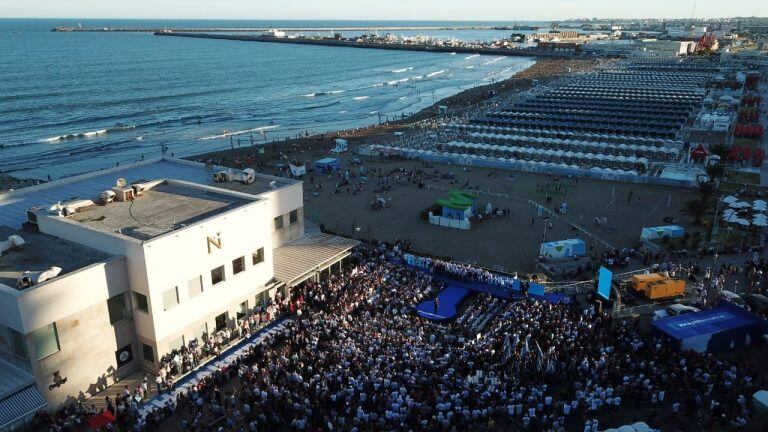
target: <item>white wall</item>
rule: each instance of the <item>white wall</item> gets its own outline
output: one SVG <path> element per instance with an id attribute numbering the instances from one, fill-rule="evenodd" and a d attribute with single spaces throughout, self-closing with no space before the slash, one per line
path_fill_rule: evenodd
<path id="1" fill-rule="evenodd" d="M 106 262 L 98 263 L 77 271 L 63 275 L 42 284 L 21 291 L 9 292 L 4 289 L 0 293 L 0 323 L 25 334 L 69 316 L 98 303 L 106 303 L 107 299 L 115 295 L 128 290 L 128 282 L 125 258 L 117 257 Z"/>
<path id="2" fill-rule="evenodd" d="M 154 340 L 160 340 L 179 332 L 241 298 L 252 297 L 273 277 L 271 233 L 271 219 L 268 213 L 268 202 L 262 199 L 216 217 L 149 241 L 144 246 L 149 287 L 149 296 L 154 323 Z M 180 304 L 168 310 L 164 310 L 163 292 L 178 286 Z M 187 283 L 190 279 L 203 275 L 203 294 L 189 299 Z M 225 281 L 215 286 L 211 285 L 211 270 L 221 265 L 225 268 Z M 239 257 L 245 257 L 245 271 L 233 276 L 232 261 Z M 264 247 L 265 261 L 253 267 L 251 256 L 259 247 Z M 208 251 L 208 237 L 218 236 L 221 241 L 221 250 L 211 245 L 211 252 Z"/>
<path id="3" fill-rule="evenodd" d="M 267 210 L 271 227 L 273 248 L 276 248 L 290 241 L 303 235 L 304 229 L 303 200 L 303 190 L 302 183 L 298 182 L 297 183 L 258 195 L 267 200 Z M 284 215 L 284 228 L 277 231 L 274 230 L 273 222 L 274 218 L 281 215 Z M 298 221 L 295 225 L 290 225 L 288 215 L 292 210 L 299 210 L 299 216 Z"/>
<path id="4" fill-rule="evenodd" d="M 149 296 L 149 290 L 143 245 L 141 241 L 130 237 L 109 233 L 87 228 L 81 224 L 60 217 L 48 215 L 38 215 L 38 226 L 41 232 L 115 255 L 125 257 L 128 281 L 131 290 Z M 136 332 L 148 338 L 154 338 L 154 328 L 151 315 L 136 311 L 135 316 Z"/>

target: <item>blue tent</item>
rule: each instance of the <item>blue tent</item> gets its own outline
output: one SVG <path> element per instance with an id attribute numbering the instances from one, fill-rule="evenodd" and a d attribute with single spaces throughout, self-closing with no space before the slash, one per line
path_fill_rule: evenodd
<path id="1" fill-rule="evenodd" d="M 340 167 L 339 159 L 327 157 L 314 162 L 314 171 L 322 173 L 339 171 Z"/>
<path id="2" fill-rule="evenodd" d="M 653 322 L 654 329 L 663 333 L 671 339 L 683 350 L 693 350 L 699 352 L 709 351 L 713 352 L 726 351 L 730 349 L 747 346 L 751 343 L 760 343 L 766 328 L 766 321 L 745 310 L 735 306 L 724 304 L 716 308 L 662 319 Z"/>
<path id="3" fill-rule="evenodd" d="M 567 239 L 565 240 L 555 241 L 542 244 L 540 248 L 540 255 L 552 259 L 569 259 L 575 256 L 582 256 L 586 255 L 586 247 L 584 241 L 577 239 Z"/>
<path id="4" fill-rule="evenodd" d="M 666 237 L 669 238 L 679 238 L 683 237 L 685 232 L 683 227 L 675 225 L 669 225 L 671 226 L 644 227 L 641 232 L 641 239 L 645 239 L 650 240 L 658 239 Z"/>

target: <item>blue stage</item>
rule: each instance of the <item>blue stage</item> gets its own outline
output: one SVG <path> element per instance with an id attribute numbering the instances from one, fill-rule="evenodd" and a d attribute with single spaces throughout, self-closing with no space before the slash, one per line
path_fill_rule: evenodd
<path id="1" fill-rule="evenodd" d="M 417 306 L 417 313 L 421 316 L 428 319 L 438 321 L 443 321 L 451 319 L 456 316 L 458 307 L 461 303 L 469 294 L 470 290 L 452 284 L 438 294 L 439 303 L 437 311 L 435 311 L 435 304 L 434 300 L 428 300 L 423 302 Z"/>
<path id="2" fill-rule="evenodd" d="M 446 283 L 447 288 L 438 294 L 439 303 L 438 310 L 434 309 L 434 300 L 428 300 L 419 304 L 416 308 L 419 315 L 430 320 L 443 321 L 454 318 L 462 301 L 472 292 L 480 292 L 501 298 L 520 299 L 525 297 L 521 290 L 520 281 L 516 280 L 510 290 L 498 286 L 475 281 L 460 281 L 441 275 L 432 274 L 433 278 Z M 528 297 L 540 299 L 553 303 L 570 302 L 570 298 L 562 294 L 546 294 L 543 286 L 535 283 L 529 283 Z"/>

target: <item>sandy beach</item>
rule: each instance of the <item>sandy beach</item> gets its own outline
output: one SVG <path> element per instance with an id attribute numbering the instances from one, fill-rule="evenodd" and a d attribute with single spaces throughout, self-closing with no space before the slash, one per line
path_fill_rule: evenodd
<path id="1" fill-rule="evenodd" d="M 305 152 L 329 151 L 333 146 L 333 140 L 337 138 L 346 139 L 351 147 L 362 144 L 379 143 L 390 137 L 394 131 L 402 130 L 407 131 L 420 122 L 438 117 L 438 106 L 447 106 L 449 111 L 474 105 L 487 100 L 493 91 L 500 96 L 507 94 L 526 91 L 534 86 L 535 81 L 545 85 L 570 73 L 575 74 L 591 71 L 599 64 L 599 60 L 555 60 L 546 59 L 538 61 L 532 66 L 503 81 L 466 90 L 441 100 L 409 117 L 377 125 L 278 141 L 266 145 L 264 154 L 257 154 L 254 147 L 234 144 L 234 148 L 206 153 L 190 157 L 190 160 L 217 162 L 224 165 L 232 165 L 235 160 L 241 161 L 250 158 L 256 160 L 256 166 L 267 169 L 269 173 L 275 164 L 287 157 L 294 161 Z"/>

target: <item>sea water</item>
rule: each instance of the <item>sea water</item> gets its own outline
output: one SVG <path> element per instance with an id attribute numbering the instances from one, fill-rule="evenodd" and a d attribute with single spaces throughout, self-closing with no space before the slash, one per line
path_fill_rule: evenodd
<path id="1" fill-rule="evenodd" d="M 414 25 L 434 26 L 442 23 L 290 22 L 174 21 L 0 20 L 0 170 L 19 177 L 56 178 L 167 154 L 182 157 L 220 149 L 263 144 L 302 133 L 317 133 L 364 126 L 418 111 L 462 90 L 509 77 L 533 64 L 530 58 L 462 55 L 166 37 L 143 33 L 51 33 L 53 26 L 116 27 L 326 27 Z M 508 32 L 475 30 L 459 31 L 429 31 L 430 36 L 476 40 L 499 38 Z M 418 31 L 398 31 L 412 36 Z"/>

